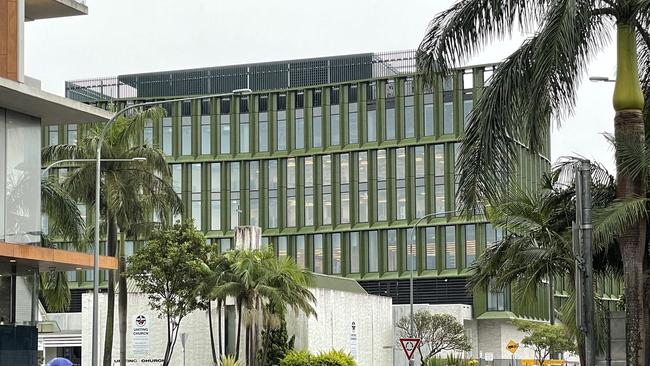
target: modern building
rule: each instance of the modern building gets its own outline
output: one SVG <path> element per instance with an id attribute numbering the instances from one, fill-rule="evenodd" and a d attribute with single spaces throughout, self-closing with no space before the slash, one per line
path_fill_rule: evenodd
<path id="1" fill-rule="evenodd" d="M 411 263 L 415 272 L 415 304 L 442 306 L 457 314 L 471 314 L 469 328 L 476 345 L 475 356 L 490 352 L 495 359 L 510 359 L 501 340 L 514 334 L 510 318 L 548 319 L 548 291 L 542 288 L 536 305 L 525 305 L 512 298 L 508 290 L 487 289 L 472 294 L 465 289 L 469 267 L 486 248 L 499 240 L 502 235 L 479 213 L 470 217 L 459 214 L 456 204 L 456 158 L 469 114 L 496 65 L 478 65 L 455 70 L 447 77 L 438 76 L 426 81 L 415 69 L 415 51 L 362 54 L 129 75 L 66 82 L 66 97 L 103 108 L 187 96 L 214 95 L 192 102 L 160 103 L 168 115 L 160 120 L 147 122 L 140 140 L 157 146 L 168 156 L 174 187 L 185 204 L 185 217 L 191 217 L 213 244 L 227 250 L 233 247 L 233 229 L 241 224 L 261 226 L 263 239 L 274 246 L 277 255 L 294 257 L 298 263 L 315 272 L 355 279 L 370 294 L 391 297 L 394 305 L 408 304 Z M 550 170 L 550 139 L 539 154 L 531 154 L 522 144 L 518 150 L 519 168 L 512 172 L 523 185 L 536 186 L 543 172 Z M 81 127 L 72 124 L 43 127 L 43 144 L 74 143 Z M 71 273 L 68 278 L 77 284 L 77 298 L 89 284 L 86 272 Z M 144 243 L 132 240 L 126 244 L 130 253 Z M 428 214 L 435 214 L 421 222 L 415 234 L 412 228 L 418 219 Z M 556 295 L 561 300 L 565 294 L 560 282 Z"/>
<path id="2" fill-rule="evenodd" d="M 37 351 L 39 344 L 37 334 L 42 318 L 37 294 L 39 273 L 51 271 L 66 271 L 92 268 L 93 259 L 91 255 L 41 246 L 41 166 L 39 146 L 42 127 L 62 121 L 82 123 L 106 121 L 109 115 L 105 110 L 41 91 L 39 81 L 24 75 L 24 22 L 45 19 L 87 14 L 87 9 L 83 2 L 70 0 L 0 0 L 0 143 L 3 147 L 0 156 L 0 365 L 34 365 L 38 357 Z M 102 257 L 99 264 L 106 269 L 117 268 L 115 259 Z"/>

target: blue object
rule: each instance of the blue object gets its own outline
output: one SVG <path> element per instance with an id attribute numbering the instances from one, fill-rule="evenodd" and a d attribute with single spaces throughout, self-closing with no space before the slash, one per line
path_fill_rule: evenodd
<path id="1" fill-rule="evenodd" d="M 65 358 L 63 358 L 58 357 L 50 360 L 46 365 L 47 366 L 72 366 L 73 364 L 71 361 Z"/>

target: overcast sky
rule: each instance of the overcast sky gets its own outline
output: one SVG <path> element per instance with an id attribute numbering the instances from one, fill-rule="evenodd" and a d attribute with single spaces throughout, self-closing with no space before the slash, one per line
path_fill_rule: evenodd
<path id="1" fill-rule="evenodd" d="M 44 90 L 64 95 L 64 80 L 69 80 L 122 74 L 168 70 L 367 52 L 413 49 L 417 47 L 431 18 L 454 2 L 450 0 L 331 0 L 318 2 L 301 0 L 87 0 L 89 14 L 85 16 L 29 22 L 26 26 L 25 67 L 27 75 L 41 80 Z M 552 155 L 554 160 L 563 155 L 578 154 L 602 162 L 613 172 L 614 166 L 611 149 L 602 136 L 603 132 L 613 131 L 613 110 L 611 104 L 613 83 L 591 83 L 585 77 L 580 88 L 578 105 L 573 116 L 562 123 L 561 129 L 555 126 L 552 138 Z M 471 60 L 470 64 L 500 61 L 516 48 L 525 35 L 516 34 L 511 38 L 493 45 Z M 613 78 L 615 74 L 615 49 L 611 43 L 593 62 L 588 74 Z"/>

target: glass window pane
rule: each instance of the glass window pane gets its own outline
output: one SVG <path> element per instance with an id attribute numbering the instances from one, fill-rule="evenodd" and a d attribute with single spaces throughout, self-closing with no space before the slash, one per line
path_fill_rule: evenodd
<path id="1" fill-rule="evenodd" d="M 359 168 L 359 182 L 367 182 L 368 180 L 368 157 L 367 159 L 368 153 L 366 152 L 361 152 L 358 154 Z"/>
<path id="2" fill-rule="evenodd" d="M 377 194 L 378 203 L 377 204 L 377 220 L 380 221 L 386 221 L 387 219 L 387 197 L 386 190 L 384 189 L 378 189 Z"/>
<path id="3" fill-rule="evenodd" d="M 340 217 L 340 222 L 343 223 L 349 223 L 350 221 L 350 193 L 348 192 L 342 192 L 341 195 Z"/>
<path id="4" fill-rule="evenodd" d="M 277 111 L 277 138 L 276 145 L 278 151 L 285 151 L 287 146 L 287 130 L 286 115 L 286 111 Z"/>
<path id="5" fill-rule="evenodd" d="M 359 259 L 360 261 L 359 232 L 351 232 L 349 238 L 349 243 L 350 273 L 359 273 L 360 264 Z"/>
<path id="6" fill-rule="evenodd" d="M 192 124 L 190 116 L 183 116 L 181 119 L 181 151 L 182 155 L 191 155 L 192 151 Z"/>
<path id="7" fill-rule="evenodd" d="M 312 146 L 315 147 L 321 147 L 322 145 L 322 119 L 320 115 L 314 115 L 312 118 Z M 316 109 L 313 110 L 316 111 Z"/>
<path id="8" fill-rule="evenodd" d="M 405 179 L 406 177 L 406 149 L 404 148 L 398 148 L 400 149 L 396 149 L 396 179 Z"/>
<path id="9" fill-rule="evenodd" d="M 211 154 L 211 133 L 210 116 L 201 116 L 201 154 L 208 155 L 206 154 Z"/>
<path id="10" fill-rule="evenodd" d="M 167 155 L 172 155 L 172 119 L 169 117 L 164 117 L 162 120 L 162 148 L 163 152 Z"/>
<path id="11" fill-rule="evenodd" d="M 248 153 L 250 150 L 250 140 L 249 131 L 248 114 L 243 114 L 240 116 L 239 141 L 239 151 L 243 153 Z"/>
<path id="12" fill-rule="evenodd" d="M 348 125 L 349 143 L 352 144 L 358 143 L 358 133 L 357 112 L 355 107 L 355 111 L 350 110 L 348 114 Z M 356 107 L 356 103 L 354 106 Z"/>
<path id="13" fill-rule="evenodd" d="M 463 116 L 464 120 L 464 126 L 466 127 L 469 121 L 469 117 L 473 107 L 473 100 L 471 99 L 467 100 L 464 100 L 463 109 L 464 107 L 464 112 Z"/>
<path id="14" fill-rule="evenodd" d="M 219 192 L 221 187 L 221 174 L 220 163 L 212 163 L 211 166 L 211 192 Z"/>
<path id="15" fill-rule="evenodd" d="M 415 176 L 418 178 L 424 178 L 425 176 L 425 163 L 424 148 L 423 146 L 419 146 L 415 148 Z"/>
<path id="16" fill-rule="evenodd" d="M 370 231 L 368 234 L 368 272 L 378 272 L 378 264 L 379 260 L 378 253 L 378 246 L 379 244 L 378 239 L 378 235 L 377 231 Z"/>
<path id="17" fill-rule="evenodd" d="M 475 262 L 476 256 L 476 244 L 475 225 L 464 225 L 465 233 L 465 241 L 466 263 L 466 267 L 468 267 Z"/>
<path id="18" fill-rule="evenodd" d="M 417 267 L 416 259 L 417 261 L 417 248 L 415 238 L 413 234 L 413 229 L 411 228 L 407 230 L 407 239 L 405 247 L 404 246 L 405 253 L 404 257 L 406 262 L 405 267 L 408 271 L 412 268 L 415 270 Z"/>
<path id="19" fill-rule="evenodd" d="M 316 273 L 323 273 L 323 248 L 322 235 L 318 234 L 313 236 L 313 271 Z"/>
<path id="20" fill-rule="evenodd" d="M 333 233 L 331 239 L 331 266 L 332 274 L 341 274 L 341 233 Z"/>
<path id="21" fill-rule="evenodd" d="M 416 192 L 415 190 L 416 200 L 416 217 L 419 218 L 423 217 L 426 213 L 426 190 L 424 186 L 416 186 Z"/>
<path id="22" fill-rule="evenodd" d="M 259 190 L 259 162 L 257 161 L 251 161 L 249 167 L 249 172 L 250 170 L 249 177 L 249 188 L 251 191 L 255 191 Z"/>
<path id="23" fill-rule="evenodd" d="M 269 189 L 277 189 L 278 187 L 278 161 L 276 160 L 269 160 L 268 163 L 268 181 Z"/>
<path id="24" fill-rule="evenodd" d="M 436 269 L 436 244 L 435 227 L 427 227 L 425 233 L 426 231 L 426 269 Z"/>
<path id="25" fill-rule="evenodd" d="M 214 200 L 211 200 L 211 230 L 220 230 L 221 228 L 221 209 L 220 200 L 216 199 L 212 199 Z"/>
<path id="26" fill-rule="evenodd" d="M 424 107 L 424 111 L 425 135 L 428 136 L 432 136 L 434 133 L 434 111 L 433 104 L 425 104 Z M 425 98 L 426 100 L 426 95 Z"/>
<path id="27" fill-rule="evenodd" d="M 359 222 L 368 222 L 368 191 L 359 191 L 359 202 L 358 215 Z"/>
<path id="28" fill-rule="evenodd" d="M 290 227 L 295 227 L 296 225 L 296 197 L 294 196 L 289 196 L 291 197 L 287 197 L 287 226 Z"/>
<path id="29" fill-rule="evenodd" d="M 386 179 L 387 169 L 386 154 L 386 150 L 378 150 L 377 153 L 377 179 L 380 181 L 385 181 Z"/>
<path id="30" fill-rule="evenodd" d="M 395 109 L 393 108 L 387 108 L 386 111 L 386 134 L 385 139 L 388 140 L 392 140 L 396 138 L 396 128 L 395 113 Z"/>
<path id="31" fill-rule="evenodd" d="M 387 271 L 392 272 L 397 270 L 397 230 L 388 230 L 387 232 L 386 255 L 387 253 Z"/>
<path id="32" fill-rule="evenodd" d="M 407 210 L 406 201 L 406 188 L 397 188 L 396 191 L 397 208 L 397 212 L 396 219 L 398 220 L 402 220 L 406 219 L 406 208 Z"/>
<path id="33" fill-rule="evenodd" d="M 406 106 L 405 109 L 405 136 L 406 138 L 410 138 L 415 137 L 415 115 L 414 106 L 410 105 L 412 106 Z"/>
<path id="34" fill-rule="evenodd" d="M 304 268 L 306 263 L 305 258 L 306 260 L 305 245 L 305 237 L 301 235 L 296 237 L 295 242 L 296 251 L 296 255 L 295 259 L 297 264 L 301 267 Z"/>
<path id="35" fill-rule="evenodd" d="M 228 238 L 224 238 L 219 240 L 219 248 L 221 253 L 224 253 L 230 250 L 231 250 L 231 240 Z"/>
<path id="36" fill-rule="evenodd" d="M 233 162 L 229 164 L 230 166 L 230 173 L 231 191 L 239 191 L 240 189 L 240 163 L 238 162 Z"/>
<path id="37" fill-rule="evenodd" d="M 456 268 L 456 234 L 454 226 L 446 226 L 445 229 L 445 267 L 449 269 Z"/>
<path id="38" fill-rule="evenodd" d="M 453 134 L 454 132 L 453 117 L 454 119 L 453 110 L 453 101 L 443 102 L 443 134 Z"/>
<path id="39" fill-rule="evenodd" d="M 287 256 L 288 254 L 287 241 L 287 237 L 278 237 L 277 240 L 277 250 L 276 254 L 278 258 L 282 258 Z"/>
<path id="40" fill-rule="evenodd" d="M 287 159 L 287 180 L 286 185 L 288 189 L 292 189 L 296 187 L 296 158 L 291 158 Z"/>
<path id="41" fill-rule="evenodd" d="M 331 194 L 329 193 L 324 193 L 323 195 L 323 199 L 322 222 L 324 225 L 328 225 L 332 223 L 332 207 Z"/>
<path id="42" fill-rule="evenodd" d="M 263 152 L 268 151 L 268 112 L 259 113 L 258 118 L 259 118 L 258 125 L 258 151 Z"/>
<path id="43" fill-rule="evenodd" d="M 331 159 L 332 159 L 331 155 L 324 155 L 322 158 L 322 184 L 325 185 L 331 185 Z"/>
<path id="44" fill-rule="evenodd" d="M 231 152 L 230 145 L 230 115 L 220 115 L 220 144 L 221 142 L 220 152 L 223 154 L 227 154 Z"/>
<path id="45" fill-rule="evenodd" d="M 345 154 L 340 154 L 340 180 L 341 184 L 349 184 L 350 182 L 350 173 L 349 169 L 350 165 L 349 160 L 349 154 L 347 153 L 343 153 Z"/>
<path id="46" fill-rule="evenodd" d="M 250 225 L 257 226 L 259 226 L 259 199 L 257 198 L 251 198 L 249 202 L 249 210 L 250 214 L 249 219 Z"/>
<path id="47" fill-rule="evenodd" d="M 331 106 L 330 125 L 330 145 L 340 145 L 340 123 L 338 111 L 339 111 L 339 106 Z"/>
<path id="48" fill-rule="evenodd" d="M 372 142 L 376 141 L 377 137 L 376 136 L 376 128 L 377 130 L 376 121 L 376 110 L 372 109 L 374 110 L 368 110 L 367 115 L 367 141 Z"/>
<path id="49" fill-rule="evenodd" d="M 277 202 L 277 198 L 273 197 L 268 198 L 268 218 L 267 223 L 269 228 L 276 228 L 278 225 L 277 215 L 278 209 Z"/>
<path id="50" fill-rule="evenodd" d="M 304 224 L 307 226 L 312 226 L 314 223 L 314 206 L 313 195 L 306 195 L 305 198 L 305 211 Z"/>
<path id="51" fill-rule="evenodd" d="M 295 125 L 295 149 L 302 149 L 305 147 L 304 138 L 305 133 L 304 114 L 304 110 L 300 109 L 296 110 Z"/>

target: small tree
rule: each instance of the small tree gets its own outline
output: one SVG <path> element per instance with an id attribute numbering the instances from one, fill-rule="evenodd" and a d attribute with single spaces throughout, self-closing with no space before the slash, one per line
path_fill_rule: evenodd
<path id="1" fill-rule="evenodd" d="M 163 366 L 169 366 L 181 323 L 185 316 L 200 307 L 197 294 L 206 276 L 207 245 L 204 236 L 194 228 L 192 221 L 186 221 L 181 224 L 176 224 L 171 228 L 154 232 L 152 239 L 129 259 L 128 276 L 134 279 L 140 290 L 148 295 L 150 308 L 157 312 L 159 317 L 167 319 L 167 338 Z"/>
<path id="2" fill-rule="evenodd" d="M 532 349 L 535 355 L 535 359 L 540 366 L 542 366 L 547 358 L 554 353 L 561 353 L 575 350 L 576 346 L 574 340 L 568 336 L 565 327 L 558 325 L 552 325 L 545 323 L 526 321 L 515 321 L 514 323 L 520 331 L 527 333 L 527 336 L 522 339 L 521 343 L 528 348 Z"/>
<path id="3" fill-rule="evenodd" d="M 419 310 L 414 315 L 413 333 L 410 330 L 410 316 L 405 316 L 400 319 L 396 325 L 398 332 L 399 338 L 420 338 L 421 340 L 417 350 L 420 356 L 420 362 L 424 365 L 426 360 L 436 355 L 444 350 L 451 351 L 469 351 L 471 348 L 469 341 L 464 331 L 463 325 L 452 316 L 448 314 L 437 314 L 424 310 Z M 428 349 L 428 353 L 423 353 L 423 348 Z"/>
<path id="4" fill-rule="evenodd" d="M 261 332 L 261 348 L 258 352 L 258 365 L 267 366 L 279 365 L 281 360 L 285 357 L 288 352 L 292 350 L 294 346 L 295 336 L 289 337 L 287 330 L 285 318 L 281 318 L 279 327 L 274 328 L 272 327 Z"/>

